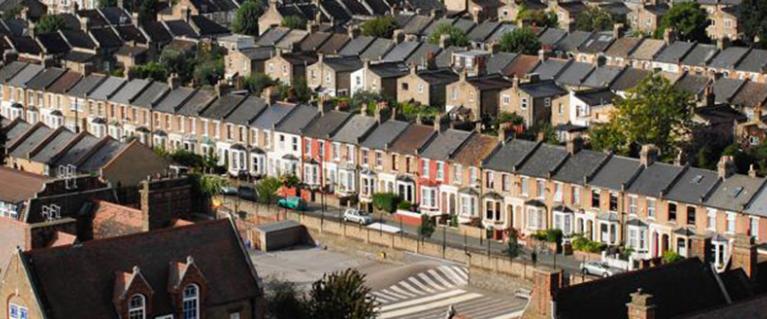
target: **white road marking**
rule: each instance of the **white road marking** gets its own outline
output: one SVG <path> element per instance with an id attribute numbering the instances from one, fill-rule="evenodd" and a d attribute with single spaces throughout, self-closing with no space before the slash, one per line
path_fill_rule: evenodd
<path id="1" fill-rule="evenodd" d="M 419 312 L 426 310 L 431 309 L 442 307 L 482 297 L 482 295 L 477 293 L 470 293 L 466 294 L 463 294 L 455 297 L 434 302 L 392 311 L 382 312 L 380 318 L 383 319 L 387 319 Z"/>
<path id="2" fill-rule="evenodd" d="M 416 286 L 421 289 L 431 293 L 432 293 L 436 292 L 430 288 L 423 283 L 422 283 L 415 277 L 410 277 L 408 280 L 408 281 Z"/>
<path id="3" fill-rule="evenodd" d="M 409 292 L 402 288 L 397 285 L 396 285 L 389 287 L 389 289 L 403 295 L 405 295 L 409 297 L 414 297 L 417 295 L 410 292 Z"/>
<path id="4" fill-rule="evenodd" d="M 511 319 L 518 318 L 523 315 L 524 309 L 523 309 L 511 313 L 499 316 L 497 316 L 490 319 Z"/>
<path id="5" fill-rule="evenodd" d="M 448 280 L 443 277 L 443 272 L 439 272 L 435 269 L 431 269 L 427 272 L 433 276 L 430 277 L 433 277 L 443 285 L 443 286 L 450 287 L 454 286 L 455 285 Z"/>
<path id="6" fill-rule="evenodd" d="M 436 290 L 444 290 L 447 288 L 438 284 L 434 281 L 428 276 L 424 273 L 421 273 L 417 275 L 422 280 L 428 285 L 429 285 Z"/>
<path id="7" fill-rule="evenodd" d="M 438 294 L 420 298 L 406 301 L 396 304 L 390 305 L 386 305 L 381 307 L 380 312 L 384 312 L 416 305 L 434 301 L 466 293 L 466 291 L 460 289 L 452 290 Z"/>

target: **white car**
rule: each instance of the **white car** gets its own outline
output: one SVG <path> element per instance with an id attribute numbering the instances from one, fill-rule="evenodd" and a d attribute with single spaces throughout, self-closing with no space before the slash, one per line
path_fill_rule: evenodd
<path id="1" fill-rule="evenodd" d="M 581 263 L 580 268 L 583 274 L 603 277 L 607 277 L 612 276 L 618 273 L 623 272 L 619 269 L 609 267 L 606 263 L 594 261 L 587 262 Z"/>
<path id="2" fill-rule="evenodd" d="M 343 214 L 343 220 L 346 222 L 352 222 L 357 223 L 363 225 L 369 224 L 373 222 L 373 218 L 366 212 L 361 211 L 357 209 L 347 209 Z"/>

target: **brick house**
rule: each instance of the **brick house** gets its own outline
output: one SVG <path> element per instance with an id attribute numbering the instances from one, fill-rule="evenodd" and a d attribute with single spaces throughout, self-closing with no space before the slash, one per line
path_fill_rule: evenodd
<path id="1" fill-rule="evenodd" d="M 440 107 L 447 104 L 446 93 L 445 95 L 447 85 L 455 82 L 460 78 L 454 72 L 449 69 L 423 70 L 420 71 L 411 66 L 410 73 L 397 79 L 397 101 L 401 103 L 406 102 L 416 102 L 425 105 Z"/>
<path id="2" fill-rule="evenodd" d="M 649 3 L 643 4 L 636 7 L 629 13 L 628 18 L 629 25 L 632 30 L 637 30 L 644 33 L 651 34 L 655 32 L 659 26 L 663 15 L 670 9 L 667 3 L 658 3 L 655 1 L 650 1 Z"/>
<path id="3" fill-rule="evenodd" d="M 296 53 L 283 53 L 278 49 L 276 55 L 275 55 L 264 62 L 265 68 L 265 74 L 269 76 L 273 79 L 281 81 L 282 83 L 290 85 L 300 78 L 306 79 L 307 72 L 307 66 L 311 65 L 317 62 L 317 58 L 314 54 Z"/>
<path id="4" fill-rule="evenodd" d="M 497 116 L 499 110 L 500 92 L 512 86 L 512 83 L 500 76 L 495 75 L 487 76 L 467 77 L 465 69 L 461 74 L 458 81 L 447 85 L 446 88 L 447 97 L 446 106 L 446 111 L 450 112 L 455 109 L 467 109 L 471 120 L 476 121 L 486 116 Z"/>
<path id="5" fill-rule="evenodd" d="M 307 80 L 307 85 L 320 95 L 337 96 L 347 96 L 351 94 L 351 74 L 354 72 L 363 68 L 363 63 L 358 56 L 338 57 L 325 57 L 320 53 L 316 62 L 307 66 L 305 76 Z"/>
<path id="6" fill-rule="evenodd" d="M 523 118 L 525 126 L 530 127 L 540 122 L 549 120 L 554 116 L 561 114 L 561 110 L 569 108 L 566 97 L 568 92 L 561 88 L 552 80 L 540 80 L 537 75 L 532 75 L 524 82 L 520 84 L 520 79 L 516 77 L 512 79 L 512 86 L 500 92 L 499 112 L 515 113 Z"/>
<path id="7" fill-rule="evenodd" d="M 26 251 L 16 251 L 8 264 L 10 270 L 3 273 L 4 282 L 0 291 L 9 301 L 2 306 L 4 312 L 15 316 L 65 318 L 96 316 L 102 318 L 138 316 L 153 317 L 170 315 L 191 318 L 263 318 L 263 293 L 258 283 L 259 279 L 233 223 L 228 220 L 220 220 L 113 238 L 88 242 L 74 246 L 70 245 Z M 73 294 L 84 299 L 71 300 Z M 89 280 L 81 280 L 86 272 Z"/>

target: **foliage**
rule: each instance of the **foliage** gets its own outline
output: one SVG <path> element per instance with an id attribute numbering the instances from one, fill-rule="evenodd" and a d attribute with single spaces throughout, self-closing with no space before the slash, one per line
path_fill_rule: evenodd
<path id="1" fill-rule="evenodd" d="M 667 156 L 674 154 L 676 149 L 682 149 L 684 142 L 683 138 L 689 131 L 692 124 L 691 117 L 691 110 L 696 106 L 688 93 L 675 89 L 667 79 L 656 73 L 640 81 L 638 86 L 629 90 L 625 99 L 614 101 L 615 109 L 609 122 L 604 125 L 595 125 L 590 132 L 592 147 L 599 150 L 611 150 L 623 154 L 628 154 L 636 145 L 649 144 L 655 144 L 660 150 L 662 155 Z"/>
<path id="2" fill-rule="evenodd" d="M 287 85 L 282 83 L 277 86 L 277 91 L 280 99 L 285 100 L 304 103 L 308 102 L 311 99 L 312 93 L 308 86 L 305 78 L 299 78 L 294 81 L 293 85 Z"/>
<path id="3" fill-rule="evenodd" d="M 177 164 L 189 167 L 195 170 L 200 170 L 205 167 L 207 163 L 201 155 L 196 154 L 193 152 L 182 149 L 180 149 L 169 154 L 168 157 L 170 160 Z"/>
<path id="4" fill-rule="evenodd" d="M 469 45 L 469 40 L 465 32 L 458 28 L 448 23 L 444 23 L 437 26 L 433 33 L 428 37 L 428 42 L 435 45 L 439 45 L 441 41 L 442 35 L 447 35 L 448 38 L 445 44 L 447 46 L 465 46 Z"/>
<path id="5" fill-rule="evenodd" d="M 509 123 L 513 125 L 520 125 L 524 123 L 524 118 L 515 113 L 511 112 L 504 112 L 506 111 L 502 112 L 493 120 L 492 124 L 497 127 L 498 125 L 506 123 Z"/>
<path id="6" fill-rule="evenodd" d="M 397 206 L 399 201 L 399 197 L 395 193 L 387 192 L 383 192 L 379 193 L 374 193 L 372 197 L 372 203 L 375 208 L 379 210 L 387 212 L 392 213 L 394 212 Z"/>
<path id="7" fill-rule="evenodd" d="M 18 17 L 21 13 L 22 9 L 22 5 L 16 5 L 16 6 L 4 11 L 2 17 L 4 20 L 11 19 Z"/>
<path id="8" fill-rule="evenodd" d="M 433 220 L 427 215 L 422 213 L 421 218 L 421 223 L 418 228 L 418 233 L 422 236 L 427 237 L 431 237 L 435 230 L 435 224 Z"/>
<path id="9" fill-rule="evenodd" d="M 668 250 L 664 252 L 662 256 L 662 260 L 664 264 L 672 263 L 680 261 L 684 259 L 684 257 L 673 251 L 669 250 Z"/>
<path id="10" fill-rule="evenodd" d="M 229 184 L 228 180 L 220 176 L 216 175 L 211 175 L 205 174 L 203 175 L 193 174 L 190 176 L 197 176 L 193 179 L 200 193 L 208 197 L 220 194 L 222 193 L 224 187 L 228 186 Z"/>
<path id="11" fill-rule="evenodd" d="M 458 227 L 459 223 L 458 220 L 458 216 L 454 214 L 450 216 L 449 225 L 452 227 Z"/>
<path id="12" fill-rule="evenodd" d="M 535 32 L 534 32 L 528 27 L 522 27 L 506 33 L 502 35 L 499 44 L 499 48 L 501 51 L 508 52 L 530 54 L 537 54 L 541 47 L 541 44 Z"/>
<path id="13" fill-rule="evenodd" d="M 662 37 L 667 28 L 673 28 L 679 40 L 687 41 L 710 42 L 706 30 L 710 22 L 708 19 L 706 11 L 701 8 L 699 3 L 691 1 L 686 1 L 679 3 L 675 3 L 662 18 L 655 35 L 658 38 Z"/>
<path id="14" fill-rule="evenodd" d="M 296 175 L 292 174 L 285 174 L 280 176 L 280 181 L 284 187 L 288 188 L 292 188 L 296 187 L 300 185 L 301 181 Z"/>
<path id="15" fill-rule="evenodd" d="M 374 298 L 370 296 L 371 289 L 365 285 L 365 276 L 358 271 L 353 269 L 346 269 L 346 270 L 323 275 L 323 278 L 313 284 L 310 293 L 310 299 L 308 303 L 309 317 L 315 319 L 362 319 L 373 318 L 377 316 L 377 304 Z"/>
<path id="16" fill-rule="evenodd" d="M 302 18 L 300 16 L 294 15 L 290 15 L 282 18 L 281 25 L 282 27 L 286 27 L 292 29 L 305 29 L 306 27 L 306 21 Z"/>
<path id="17" fill-rule="evenodd" d="M 151 79 L 158 81 L 165 81 L 168 76 L 166 67 L 158 62 L 150 61 L 149 63 L 134 66 L 130 68 L 128 72 L 131 76 L 136 78 Z"/>
<path id="18" fill-rule="evenodd" d="M 400 112 L 407 120 L 411 120 L 415 119 L 419 115 L 423 118 L 432 119 L 439 115 L 440 111 L 437 107 L 430 106 L 426 105 L 422 105 L 414 103 L 408 102 L 400 104 Z"/>
<path id="19" fill-rule="evenodd" d="M 607 11 L 599 7 L 590 7 L 586 10 L 578 14 L 575 20 L 575 27 L 577 30 L 593 32 L 611 30 L 615 22 L 611 14 Z"/>
<path id="20" fill-rule="evenodd" d="M 373 19 L 363 22 L 361 26 L 361 33 L 366 36 L 379 37 L 391 38 L 394 30 L 398 28 L 396 20 L 390 14 L 385 16 L 377 17 Z"/>
<path id="21" fill-rule="evenodd" d="M 43 15 L 39 20 L 35 26 L 35 34 L 41 34 L 55 32 L 59 30 L 63 30 L 67 29 L 65 21 L 63 17 L 59 15 Z"/>
<path id="22" fill-rule="evenodd" d="M 254 73 L 244 79 L 244 84 L 246 89 L 251 93 L 256 95 L 260 95 L 264 89 L 268 87 L 276 84 L 276 82 L 267 75 L 263 73 Z"/>
<path id="23" fill-rule="evenodd" d="M 265 282 L 265 297 L 267 308 L 266 318 L 277 319 L 308 318 L 308 311 L 305 299 L 301 298 L 300 293 L 295 284 L 291 282 L 272 279 Z"/>
<path id="24" fill-rule="evenodd" d="M 264 204 L 270 204 L 276 202 L 277 198 L 277 192 L 282 185 L 282 182 L 278 178 L 272 177 L 265 177 L 258 182 L 255 186 L 258 196 L 258 202 Z"/>
<path id="25" fill-rule="evenodd" d="M 402 201 L 397 204 L 397 209 L 402 210 L 408 211 L 412 208 L 412 204 L 408 201 L 404 200 L 406 201 Z"/>
<path id="26" fill-rule="evenodd" d="M 582 236 L 578 235 L 572 238 L 571 242 L 573 250 L 594 253 L 598 253 L 602 251 L 606 248 L 605 244 L 595 241 L 590 240 Z"/>
<path id="27" fill-rule="evenodd" d="M 525 132 L 524 138 L 531 140 L 538 140 L 540 137 L 543 142 L 549 144 L 559 144 L 556 132 L 553 126 L 548 122 L 538 122 Z"/>
<path id="28" fill-rule="evenodd" d="M 740 29 L 744 33 L 742 39 L 747 43 L 760 48 L 767 48 L 767 3 L 763 0 L 742 0 L 741 4 L 738 7 L 740 17 L 738 22 Z"/>
<path id="29" fill-rule="evenodd" d="M 248 0 L 243 3 L 239 7 L 232 22 L 232 30 L 233 32 L 247 35 L 258 36 L 259 34 L 258 20 L 263 12 L 263 7 L 253 0 Z"/>
<path id="30" fill-rule="evenodd" d="M 199 46 L 194 61 L 194 68 L 192 76 L 196 83 L 203 85 L 214 85 L 223 77 L 224 71 L 224 53 L 222 48 L 215 46 Z"/>
<path id="31" fill-rule="evenodd" d="M 518 234 L 517 229 L 511 228 L 508 241 L 507 246 L 504 250 L 504 253 L 511 259 L 515 258 L 522 254 L 522 246 L 518 242 Z"/>
<path id="32" fill-rule="evenodd" d="M 158 0 L 141 0 L 138 12 L 140 21 L 152 21 L 156 20 L 156 17 L 158 10 L 160 4 Z"/>
<path id="33" fill-rule="evenodd" d="M 99 8 L 114 7 L 115 7 L 118 5 L 118 1 L 116 0 L 98 0 L 97 3 Z"/>
<path id="34" fill-rule="evenodd" d="M 562 231 L 558 229 L 548 229 L 546 230 L 540 230 L 532 235 L 531 236 L 536 239 L 542 241 L 553 243 L 561 243 L 563 235 Z"/>
<path id="35" fill-rule="evenodd" d="M 543 10 L 533 10 L 523 6 L 520 10 L 517 16 L 517 21 L 522 21 L 527 24 L 539 27 L 558 27 L 558 18 L 556 14 L 552 12 L 547 12 Z"/>

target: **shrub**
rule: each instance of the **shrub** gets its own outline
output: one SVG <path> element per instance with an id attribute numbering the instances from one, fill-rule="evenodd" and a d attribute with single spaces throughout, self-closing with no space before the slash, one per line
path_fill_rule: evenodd
<path id="1" fill-rule="evenodd" d="M 672 263 L 680 261 L 684 259 L 684 257 L 683 257 L 677 253 L 669 250 L 670 251 L 665 251 L 662 256 L 662 260 L 664 264 Z"/>
<path id="2" fill-rule="evenodd" d="M 398 202 L 399 198 L 396 194 L 389 192 L 383 193 L 377 193 L 373 194 L 372 200 L 373 204 L 376 209 L 388 212 L 393 213 L 398 206 Z"/>
<path id="3" fill-rule="evenodd" d="M 606 245 L 602 243 L 590 240 L 582 236 L 575 236 L 571 241 L 573 250 L 580 251 L 592 253 L 598 253 L 605 249 Z"/>
<path id="4" fill-rule="evenodd" d="M 418 229 L 419 234 L 425 237 L 431 237 L 431 236 L 435 230 L 435 226 L 433 221 L 432 221 L 428 215 L 423 214 L 421 217 L 421 224 Z"/>
<path id="5" fill-rule="evenodd" d="M 412 204 L 408 201 L 402 201 L 397 204 L 397 209 L 400 210 L 404 210 L 408 211 L 411 210 Z"/>
<path id="6" fill-rule="evenodd" d="M 540 230 L 531 236 L 536 239 L 540 241 L 544 241 L 554 243 L 561 243 L 563 235 L 562 231 L 558 229 L 549 229 L 547 230 Z"/>

